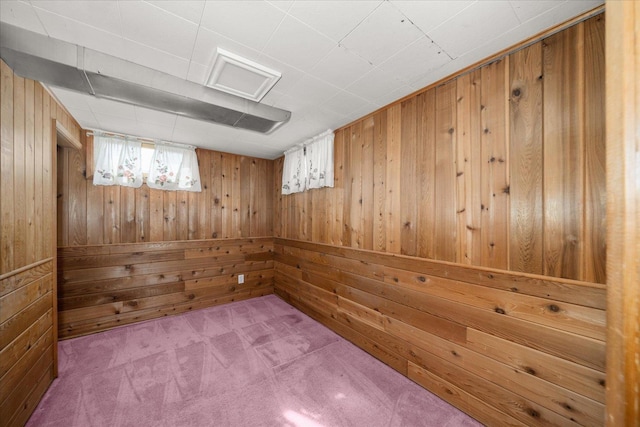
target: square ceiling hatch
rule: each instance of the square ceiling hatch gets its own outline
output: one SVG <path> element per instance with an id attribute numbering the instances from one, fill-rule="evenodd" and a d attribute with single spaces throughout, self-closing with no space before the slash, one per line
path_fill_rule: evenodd
<path id="1" fill-rule="evenodd" d="M 215 56 L 211 72 L 206 85 L 211 88 L 258 102 L 262 99 L 277 82 L 281 78 L 281 73 L 257 63 L 222 49 L 218 48 Z"/>

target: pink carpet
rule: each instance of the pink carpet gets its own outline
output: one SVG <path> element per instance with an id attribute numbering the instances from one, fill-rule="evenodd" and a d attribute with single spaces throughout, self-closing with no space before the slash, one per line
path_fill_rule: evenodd
<path id="1" fill-rule="evenodd" d="M 59 343 L 59 378 L 55 380 L 29 421 L 28 426 L 98 427 L 103 426 L 270 426 L 303 427 L 356 426 L 476 426 L 480 424 L 273 295 L 149 321 Z"/>

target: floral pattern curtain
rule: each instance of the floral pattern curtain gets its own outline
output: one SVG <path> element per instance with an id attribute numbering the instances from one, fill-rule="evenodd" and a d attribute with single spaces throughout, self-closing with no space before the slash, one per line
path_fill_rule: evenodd
<path id="1" fill-rule="evenodd" d="M 309 189 L 334 186 L 334 133 L 329 130 L 285 152 L 282 180 L 282 194 L 285 195 L 303 191 Z"/>
<path id="2" fill-rule="evenodd" d="M 201 187 L 197 157 L 194 147 L 169 145 L 157 143 L 151 163 L 151 167 L 147 181 L 147 185 L 152 188 L 168 190 L 178 190 L 200 192 Z"/>
<path id="3" fill-rule="evenodd" d="M 141 168 L 141 143 L 136 140 L 109 137 L 97 134 L 94 137 L 94 154 L 95 170 L 93 180 L 94 185 L 119 185 L 137 188 L 141 186 L 143 182 L 143 174 Z"/>
<path id="4" fill-rule="evenodd" d="M 311 189 L 325 187 L 334 187 L 334 134 L 325 132 L 312 140 L 306 147 L 307 167 L 307 188 Z"/>
<path id="5" fill-rule="evenodd" d="M 303 147 L 296 147 L 285 152 L 285 158 L 283 167 L 282 184 L 282 194 L 290 194 L 304 191 L 306 187 L 307 165 Z"/>

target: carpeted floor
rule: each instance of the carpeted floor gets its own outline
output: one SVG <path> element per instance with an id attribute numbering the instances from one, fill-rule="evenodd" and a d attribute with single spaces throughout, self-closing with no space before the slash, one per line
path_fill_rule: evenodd
<path id="1" fill-rule="evenodd" d="M 59 378 L 55 380 L 29 421 L 28 426 L 98 427 L 103 426 L 277 426 L 300 427 L 359 426 L 476 426 L 480 424 L 273 295 L 149 321 L 59 343 Z"/>

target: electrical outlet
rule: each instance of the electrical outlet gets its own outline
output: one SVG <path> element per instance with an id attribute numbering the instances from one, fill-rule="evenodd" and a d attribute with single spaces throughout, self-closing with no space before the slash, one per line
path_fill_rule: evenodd
<path id="1" fill-rule="evenodd" d="M 238 277 L 238 284 L 243 284 L 244 282 L 244 274 L 239 274 Z"/>

